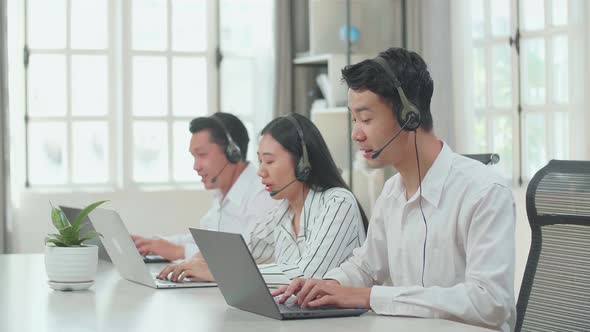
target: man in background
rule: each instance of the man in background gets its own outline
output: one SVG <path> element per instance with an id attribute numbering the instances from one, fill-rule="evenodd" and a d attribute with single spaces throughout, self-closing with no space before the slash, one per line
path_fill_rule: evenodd
<path id="1" fill-rule="evenodd" d="M 195 118 L 191 121 L 189 130 L 192 134 L 189 148 L 194 160 L 194 169 L 199 175 L 206 189 L 211 190 L 214 197 L 213 202 L 205 216 L 201 218 L 199 227 L 204 229 L 244 234 L 250 224 L 262 217 L 279 203 L 268 195 L 258 175 L 256 166 L 246 160 L 249 139 L 247 130 L 242 122 L 233 114 L 218 112 L 211 116 Z M 165 237 L 147 238 L 134 235 L 133 240 L 140 254 L 144 256 L 150 254 L 159 255 L 168 260 L 188 259 L 198 253 L 198 248 L 188 230 L 187 233 Z"/>

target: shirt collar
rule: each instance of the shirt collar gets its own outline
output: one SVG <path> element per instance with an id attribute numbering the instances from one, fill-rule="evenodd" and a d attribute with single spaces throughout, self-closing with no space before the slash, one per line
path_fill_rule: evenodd
<path id="1" fill-rule="evenodd" d="M 422 181 L 422 197 L 436 207 L 438 207 L 445 183 L 450 173 L 453 157 L 453 152 L 449 146 L 443 141 L 443 146 L 439 154 L 424 178 Z"/>
<path id="2" fill-rule="evenodd" d="M 256 183 L 259 179 L 256 168 L 250 161 L 246 167 L 239 176 L 235 183 L 231 186 L 224 200 L 223 195 L 220 190 L 214 190 L 213 194 L 215 198 L 220 204 L 223 198 L 223 204 L 228 204 L 226 203 L 232 202 L 237 204 L 241 204 L 247 196 L 252 193 L 251 190 L 257 185 Z"/>
<path id="3" fill-rule="evenodd" d="M 449 175 L 453 157 L 453 152 L 449 146 L 442 140 L 443 146 L 437 157 L 425 176 L 422 180 L 422 197 L 431 204 L 438 208 L 438 206 L 446 180 Z M 405 200 L 405 187 L 404 187 L 400 176 L 393 184 L 390 193 L 391 197 Z M 418 191 L 409 201 L 413 200 L 420 195 Z"/>
<path id="4" fill-rule="evenodd" d="M 317 209 L 320 203 L 321 192 L 314 190 L 310 188 L 304 202 L 304 206 L 300 217 L 300 221 L 299 232 L 296 241 L 300 238 L 306 237 L 309 220 L 313 214 L 312 209 Z M 294 215 L 290 208 L 288 201 L 284 200 L 281 204 L 282 208 L 279 208 L 280 215 L 283 217 L 279 220 L 278 225 L 282 224 L 291 236 L 295 239 L 294 232 L 292 222 Z"/>

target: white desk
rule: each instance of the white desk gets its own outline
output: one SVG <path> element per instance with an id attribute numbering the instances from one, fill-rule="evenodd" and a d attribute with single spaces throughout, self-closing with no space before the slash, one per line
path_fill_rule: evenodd
<path id="1" fill-rule="evenodd" d="M 369 313 L 360 317 L 286 321 L 280 321 L 246 312 L 227 306 L 218 288 L 156 290 L 121 279 L 112 265 L 101 262 L 95 285 L 88 291 L 78 292 L 59 292 L 49 288 L 45 271 L 43 255 L 0 255 L 0 332 L 23 331 L 155 331 L 160 332 L 183 331 L 295 331 L 300 332 L 353 331 L 357 332 L 380 331 L 490 331 L 485 329 L 445 320 L 409 318 L 381 316 Z"/>

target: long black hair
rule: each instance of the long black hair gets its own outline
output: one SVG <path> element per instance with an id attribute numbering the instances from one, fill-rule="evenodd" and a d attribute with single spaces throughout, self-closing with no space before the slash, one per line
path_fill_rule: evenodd
<path id="1" fill-rule="evenodd" d="M 302 145 L 304 143 L 308 152 L 308 157 L 312 170 L 310 175 L 305 183 L 314 190 L 322 192 L 331 188 L 344 188 L 350 191 L 350 189 L 342 177 L 330 153 L 326 143 L 318 128 L 307 117 L 293 113 L 287 116 L 293 117 L 298 123 L 303 133 L 303 138 L 304 142 L 301 142 L 297 129 L 291 121 L 285 117 L 279 117 L 274 119 L 265 126 L 261 131 L 261 135 L 269 134 L 289 152 L 295 163 L 303 156 Z M 355 198 L 360 211 L 365 231 L 367 231 L 368 225 L 368 219 L 359 201 Z"/>

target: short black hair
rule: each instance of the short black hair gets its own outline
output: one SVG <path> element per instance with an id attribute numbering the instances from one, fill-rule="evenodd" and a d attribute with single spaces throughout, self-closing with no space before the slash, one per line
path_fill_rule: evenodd
<path id="1" fill-rule="evenodd" d="M 303 144 L 305 144 L 308 154 L 308 159 L 312 169 L 309 179 L 304 182 L 314 190 L 323 192 L 328 189 L 337 187 L 350 190 L 340 173 L 325 141 L 319 130 L 311 120 L 304 116 L 292 112 L 289 116 L 293 117 L 299 125 L 303 134 L 304 143 L 302 142 L 295 126 L 286 116 L 275 118 L 262 129 L 261 135 L 269 134 L 289 152 L 294 162 L 297 162 L 303 155 Z M 368 219 L 361 205 L 357 200 L 364 226 L 366 232 L 368 225 Z"/>
<path id="2" fill-rule="evenodd" d="M 189 128 L 190 132 L 194 134 L 204 130 L 209 130 L 211 141 L 225 149 L 229 143 L 224 128 L 220 125 L 219 120 L 224 125 L 232 139 L 237 145 L 240 148 L 242 161 L 246 159 L 249 141 L 249 136 L 246 128 L 240 119 L 233 114 L 221 112 L 217 112 L 209 117 L 199 117 L 191 120 Z"/>
<path id="3" fill-rule="evenodd" d="M 421 119 L 421 128 L 426 131 L 431 131 L 433 127 L 433 121 L 430 106 L 433 90 L 433 82 L 425 62 L 417 53 L 401 48 L 390 48 L 378 54 L 389 64 L 391 69 L 397 77 L 406 96 L 420 111 Z M 370 58 L 359 63 L 346 66 L 342 70 L 342 78 L 352 90 L 367 89 L 376 94 L 381 96 L 393 106 L 392 112 L 400 111 L 402 106 L 401 100 L 392 79 L 378 63 Z"/>

